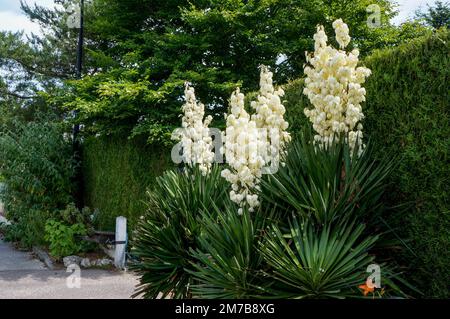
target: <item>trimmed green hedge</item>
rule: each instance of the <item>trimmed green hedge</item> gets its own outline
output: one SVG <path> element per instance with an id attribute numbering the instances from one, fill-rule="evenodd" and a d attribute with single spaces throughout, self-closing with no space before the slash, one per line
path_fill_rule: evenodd
<path id="1" fill-rule="evenodd" d="M 115 217 L 121 215 L 128 218 L 131 229 L 145 209 L 146 189 L 154 183 L 155 177 L 160 175 L 170 165 L 170 151 L 163 147 L 147 145 L 145 139 L 130 139 L 120 136 L 109 136 L 105 137 L 90 137 L 84 142 L 83 155 L 84 199 L 86 206 L 99 210 L 99 225 L 101 229 L 114 230 Z"/>
<path id="2" fill-rule="evenodd" d="M 366 65 L 374 72 L 367 84 L 367 99 L 365 129 L 378 144 L 380 150 L 398 152 L 402 155 L 396 173 L 392 178 L 393 185 L 390 199 L 393 204 L 398 198 L 413 201 L 414 205 L 408 214 L 401 216 L 392 216 L 391 220 L 393 224 L 398 226 L 402 233 L 412 240 L 410 244 L 417 256 L 410 254 L 406 256 L 410 266 L 426 296 L 443 297 L 450 297 L 448 282 L 450 278 L 450 168 L 448 154 L 450 147 L 450 120 L 449 116 L 450 104 L 449 86 L 450 74 L 450 40 L 449 33 L 438 33 L 431 37 L 420 39 L 394 49 L 376 52 L 366 60 Z"/>
<path id="3" fill-rule="evenodd" d="M 399 262 L 409 268 L 409 273 L 406 277 L 428 297 L 450 297 L 448 282 L 450 275 L 450 165 L 448 155 L 450 148 L 450 123 L 449 112 L 450 108 L 449 85 L 450 75 L 449 32 L 439 32 L 433 36 L 416 40 L 412 42 L 395 48 L 378 51 L 365 59 L 364 64 L 373 71 L 366 84 L 367 101 L 363 108 L 366 118 L 364 122 L 364 134 L 376 143 L 376 148 L 380 153 L 399 154 L 399 164 L 391 179 L 392 184 L 387 201 L 392 206 L 400 203 L 411 202 L 412 206 L 408 213 L 387 217 L 389 224 L 394 226 L 400 235 L 411 240 L 408 244 L 412 249 L 405 249 L 403 254 L 398 258 Z M 309 103 L 303 93 L 303 80 L 299 79 L 285 86 L 287 115 L 292 127 L 296 131 L 303 125 L 309 125 L 303 113 L 304 106 Z"/>

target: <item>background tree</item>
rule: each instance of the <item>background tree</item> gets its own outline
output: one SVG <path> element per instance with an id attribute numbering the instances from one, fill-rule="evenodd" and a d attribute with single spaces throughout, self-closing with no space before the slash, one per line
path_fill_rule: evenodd
<path id="1" fill-rule="evenodd" d="M 349 25 L 355 45 L 363 56 L 380 47 L 395 45 L 421 33 L 416 24 L 397 28 L 388 21 L 397 13 L 389 0 L 197 0 L 190 1 L 122 0 L 93 0 L 85 2 L 85 60 L 82 81 L 74 80 L 76 30 L 67 28 L 68 6 L 76 4 L 77 0 L 67 1 L 66 8 L 59 6 L 51 9 L 22 3 L 22 9 L 28 17 L 41 25 L 43 35 L 32 35 L 25 40 L 21 34 L 3 34 L 0 38 L 0 63 L 2 67 L 20 68 L 23 72 L 8 72 L 9 79 L 0 74 L 4 96 L 15 94 L 16 103 L 29 109 L 40 99 L 45 106 L 66 114 L 75 109 L 80 111 L 79 121 L 83 123 L 86 134 L 104 134 L 147 135 L 149 142 L 169 142 L 170 133 L 179 121 L 178 114 L 185 81 L 191 81 L 199 98 L 205 103 L 209 112 L 221 118 L 231 92 L 238 85 L 245 92 L 256 90 L 258 82 L 258 67 L 264 63 L 274 71 L 276 84 L 281 84 L 301 76 L 306 51 L 313 48 L 311 37 L 317 24 L 322 24 L 330 30 L 333 19 L 341 18 Z M 380 9 L 381 24 L 377 29 L 367 26 L 367 6 L 377 4 Z M 24 97 L 30 95 L 31 99 L 19 99 L 19 93 Z"/>
<path id="2" fill-rule="evenodd" d="M 416 11 L 416 18 L 424 21 L 426 25 L 433 27 L 434 29 L 438 29 L 442 27 L 450 28 L 450 3 L 448 2 L 443 3 L 442 1 L 436 1 L 435 6 L 427 5 L 427 10 L 424 12 L 419 11 L 421 10 Z"/>
<path id="3" fill-rule="evenodd" d="M 375 1 L 381 8 L 382 22 L 379 30 L 372 29 L 367 26 L 367 6 L 374 1 L 300 0 L 232 0 L 161 1 L 147 0 L 143 1 L 95 0 L 91 4 L 92 19 L 86 26 L 94 36 L 108 43 L 106 51 L 103 47 L 87 52 L 93 56 L 101 56 L 104 60 L 113 61 L 105 68 L 80 82 L 70 82 L 72 93 L 64 103 L 70 109 L 76 108 L 80 110 L 81 119 L 88 130 L 107 134 L 132 130 L 132 135 L 146 134 L 151 142 L 167 142 L 171 131 L 179 123 L 177 116 L 185 80 L 192 82 L 200 99 L 205 102 L 210 112 L 221 117 L 232 89 L 239 85 L 245 91 L 256 91 L 258 82 L 258 67 L 262 64 L 270 66 L 276 76 L 275 81 L 280 84 L 300 76 L 305 59 L 304 52 L 312 49 L 311 35 L 319 22 L 331 28 L 331 22 L 337 17 L 342 17 L 354 31 L 355 42 L 363 54 L 384 45 L 390 45 L 396 37 L 395 28 L 388 21 L 395 13 L 392 4 L 386 0 Z"/>
<path id="4" fill-rule="evenodd" d="M 21 0 L 21 9 L 28 18 L 40 25 L 40 34 L 26 35 L 22 32 L 0 32 L 0 85 L 0 103 L 1 123 L 11 129 L 11 123 L 13 119 L 27 122 L 36 118 L 36 114 L 46 113 L 58 116 L 50 118 L 65 118 L 67 114 L 58 104 L 50 103 L 49 98 L 53 96 L 58 92 L 65 90 L 65 81 L 73 78 L 75 74 L 77 35 L 77 30 L 68 28 L 66 21 L 68 13 L 64 7 L 47 8 L 35 4 L 31 6 Z M 97 65 L 93 58 L 87 60 L 86 72 L 95 72 L 98 68 L 93 65 Z M 90 39 L 87 44 L 87 49 L 100 44 L 95 39 Z M 66 6 L 71 5 L 77 1 L 69 1 Z"/>

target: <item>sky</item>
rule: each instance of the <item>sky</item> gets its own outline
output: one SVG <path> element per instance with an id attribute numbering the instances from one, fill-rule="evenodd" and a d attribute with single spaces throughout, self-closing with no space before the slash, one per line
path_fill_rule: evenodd
<path id="1" fill-rule="evenodd" d="M 427 4 L 432 5 L 437 1 L 435 0 L 395 0 L 394 2 L 398 3 L 399 4 L 398 11 L 399 9 L 399 14 L 394 18 L 392 22 L 397 25 L 408 20 L 408 18 L 412 18 L 413 17 L 416 10 L 419 9 L 423 10 L 423 11 L 427 9 Z M 445 0 L 441 1 L 445 3 Z"/>
<path id="2" fill-rule="evenodd" d="M 0 31 L 15 31 L 24 30 L 26 34 L 30 34 L 32 32 L 39 33 L 39 28 L 38 24 L 32 22 L 24 15 L 22 13 L 20 9 L 20 0 L 0 0 Z M 48 7 L 53 7 L 55 1 L 51 0 L 24 0 L 30 4 L 36 3 Z"/>
<path id="3" fill-rule="evenodd" d="M 0 0 L 0 31 L 6 30 L 11 31 L 15 31 L 24 30 L 26 34 L 30 34 L 32 32 L 39 33 L 39 27 L 37 24 L 30 21 L 20 12 L 20 0 Z M 395 2 L 399 4 L 399 15 L 392 22 L 396 24 L 400 24 L 413 16 L 415 11 L 420 8 L 425 9 L 427 4 L 434 4 L 436 0 L 395 0 Z M 36 3 L 43 6 L 52 7 L 54 6 L 54 0 L 25 0 L 28 4 Z"/>

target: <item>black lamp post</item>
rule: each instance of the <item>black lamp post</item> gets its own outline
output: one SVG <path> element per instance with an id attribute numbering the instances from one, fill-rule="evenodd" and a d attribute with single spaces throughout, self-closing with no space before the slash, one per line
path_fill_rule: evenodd
<path id="1" fill-rule="evenodd" d="M 81 210 L 83 206 L 83 183 L 81 165 L 81 147 L 80 142 L 78 137 L 79 135 L 80 127 L 77 122 L 73 127 L 73 145 L 74 157 L 76 164 L 75 176 L 74 177 L 76 187 L 74 197 L 75 197 L 76 205 Z M 83 44 L 84 42 L 84 0 L 80 0 L 80 12 L 79 23 L 78 28 L 79 28 L 77 48 L 76 73 L 76 78 L 81 80 L 82 72 Z M 55 3 L 64 5 L 67 0 L 54 0 Z M 76 119 L 79 110 L 75 110 L 73 115 Z"/>

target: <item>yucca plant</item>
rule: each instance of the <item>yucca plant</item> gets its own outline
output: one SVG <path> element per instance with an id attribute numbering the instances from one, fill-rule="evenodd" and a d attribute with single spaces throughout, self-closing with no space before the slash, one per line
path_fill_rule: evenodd
<path id="1" fill-rule="evenodd" d="M 201 227 L 198 217 L 201 211 L 214 211 L 214 207 L 222 207 L 221 202 L 227 195 L 227 183 L 220 175 L 220 169 L 214 165 L 210 174 L 203 176 L 197 168 L 186 168 L 184 172 L 168 171 L 157 179 L 157 183 L 153 190 L 149 191 L 148 209 L 138 226 L 134 237 L 132 253 L 137 260 L 131 267 L 140 277 L 140 282 L 134 296 L 141 295 L 145 298 L 152 298 L 169 296 L 173 298 L 186 298 L 191 296 L 192 276 L 186 271 L 192 268 L 192 258 L 188 251 L 197 248 Z"/>
<path id="2" fill-rule="evenodd" d="M 374 159 L 370 141 L 359 157 L 351 152 L 347 144 L 342 139 L 337 139 L 332 145 L 322 148 L 317 147 L 312 141 L 310 131 L 304 130 L 298 139 L 291 143 L 284 159 L 285 165 L 280 167 L 277 173 L 273 175 L 267 175 L 262 181 L 262 189 L 261 196 L 267 203 L 276 207 L 281 211 L 292 212 L 307 219 L 312 218 L 319 224 L 324 225 L 341 218 L 350 217 L 374 218 L 383 208 L 380 199 L 385 189 L 388 177 L 393 167 L 394 159 L 378 161 Z"/>
<path id="3" fill-rule="evenodd" d="M 367 266 L 375 263 L 373 249 L 379 239 L 379 235 L 365 235 L 365 225 L 354 221 L 341 221 L 333 225 L 319 227 L 310 222 L 300 222 L 296 217 L 289 224 L 289 233 L 283 233 L 278 226 L 273 225 L 271 230 L 260 244 L 260 251 L 270 268 L 269 275 L 275 282 L 265 291 L 265 295 L 275 298 L 360 298 L 365 296 L 361 287 L 365 284 L 368 277 Z M 367 296 L 372 298 L 381 297 L 408 297 L 398 285 L 414 290 L 416 289 L 402 279 L 394 268 L 384 263 L 380 263 L 381 275 L 381 287 Z"/>
<path id="4" fill-rule="evenodd" d="M 196 259 L 192 264 L 194 270 L 190 271 L 194 277 L 196 282 L 192 288 L 194 295 L 198 297 L 211 299 L 254 298 L 259 296 L 263 291 L 262 286 L 270 284 L 262 271 L 264 264 L 262 256 L 257 246 L 264 235 L 267 224 L 271 223 L 271 216 L 273 212 L 261 212 L 261 210 L 251 213 L 245 210 L 242 215 L 237 214 L 237 208 L 234 203 L 230 203 L 225 210 L 219 211 L 212 214 L 204 211 L 202 221 L 202 232 L 197 250 L 191 249 L 191 255 Z"/>
<path id="5" fill-rule="evenodd" d="M 301 223 L 294 217 L 288 234 L 283 234 L 279 228 L 274 226 L 264 241 L 260 244 L 260 251 L 271 268 L 270 274 L 276 282 L 268 293 L 277 298 L 341 298 L 355 296 L 361 296 L 358 286 L 364 283 L 367 276 L 366 267 L 374 261 L 374 257 L 368 253 L 379 237 L 375 236 L 363 237 L 364 225 L 350 222 L 319 228 L 308 222 Z"/>

